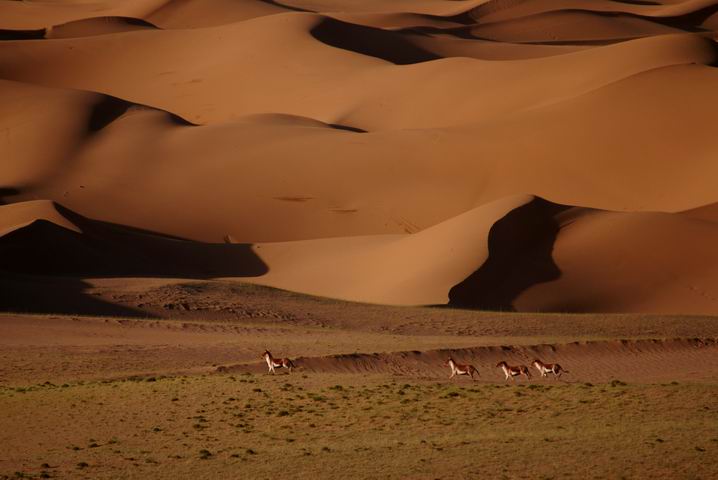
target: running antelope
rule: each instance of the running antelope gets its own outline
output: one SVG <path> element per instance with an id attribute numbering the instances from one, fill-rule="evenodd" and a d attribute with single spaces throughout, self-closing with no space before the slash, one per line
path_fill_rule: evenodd
<path id="1" fill-rule="evenodd" d="M 504 381 L 509 381 L 509 377 L 513 381 L 515 381 L 513 377 L 523 375 L 528 379 L 530 379 L 531 375 L 528 368 L 524 365 L 510 366 L 504 361 L 497 363 L 496 367 L 502 369 L 506 377 Z"/>
<path id="2" fill-rule="evenodd" d="M 469 375 L 473 381 L 475 372 L 477 376 L 481 376 L 478 371 L 473 365 L 467 364 L 458 364 L 454 361 L 452 357 L 449 357 L 444 365 L 450 367 L 452 372 L 449 378 L 451 379 L 457 375 Z"/>
<path id="3" fill-rule="evenodd" d="M 295 366 L 293 362 L 288 358 L 284 358 L 278 359 L 274 358 L 268 350 L 265 350 L 261 357 L 266 361 L 269 370 L 268 373 L 276 373 L 274 368 L 287 368 L 290 373 Z"/>
<path id="4" fill-rule="evenodd" d="M 542 377 L 547 377 L 550 372 L 557 378 L 561 378 L 559 377 L 564 373 L 568 373 L 568 371 L 562 368 L 558 363 L 552 364 L 544 364 L 540 359 L 535 359 L 532 364 L 539 372 Z"/>

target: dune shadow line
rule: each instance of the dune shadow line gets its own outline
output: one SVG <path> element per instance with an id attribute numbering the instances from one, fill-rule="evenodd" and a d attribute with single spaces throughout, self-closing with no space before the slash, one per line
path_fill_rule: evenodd
<path id="1" fill-rule="evenodd" d="M 165 113 L 172 124 L 179 126 L 196 126 L 188 121 L 171 112 L 131 102 L 109 95 L 101 95 L 99 99 L 91 106 L 86 126 L 86 134 L 90 136 L 102 130 L 120 118 L 124 114 L 132 109 L 143 109 L 159 111 Z"/>
<path id="2" fill-rule="evenodd" d="M 0 29 L 0 41 L 28 40 L 44 39 L 46 32 L 44 28 L 41 29 L 28 29 L 24 30 L 4 29 Z"/>
<path id="3" fill-rule="evenodd" d="M 17 196 L 21 193 L 19 189 L 14 187 L 8 187 L 0 186 L 0 205 L 6 205 L 13 202 L 8 201 L 7 197 Z"/>
<path id="4" fill-rule="evenodd" d="M 314 11 L 293 6 L 285 4 L 275 0 L 259 0 L 263 3 L 281 8 L 291 11 L 296 12 L 315 13 Z"/>
<path id="5" fill-rule="evenodd" d="M 113 277 L 176 277 L 202 279 L 218 277 L 251 277 L 263 275 L 269 268 L 254 252 L 251 244 L 226 244 L 197 242 L 164 235 L 135 228 L 89 219 L 56 203 L 57 211 L 80 229 L 82 234 L 41 218 L 0 238 L 0 270 L 22 274 L 39 275 L 88 277 L 92 276 Z"/>
<path id="6" fill-rule="evenodd" d="M 333 47 L 381 59 L 397 65 L 405 65 L 440 59 L 441 57 L 414 44 L 408 39 L 406 34 L 344 22 L 327 17 L 310 31 L 311 35 L 319 41 Z"/>
<path id="7" fill-rule="evenodd" d="M 536 284 L 558 279 L 562 273 L 552 258 L 553 246 L 561 227 L 554 216 L 570 207 L 552 203 L 540 198 L 535 198 L 530 202 L 511 211 L 491 227 L 488 239 L 488 258 L 481 267 L 464 280 L 450 289 L 448 305 L 463 308 L 504 311 L 515 311 L 514 301 L 523 291 Z"/>
<path id="8" fill-rule="evenodd" d="M 157 317 L 157 315 L 124 305 L 111 303 L 87 292 L 91 285 L 80 278 L 19 275 L 0 270 L 0 311 L 4 312 L 46 314 L 68 314 L 131 317 Z"/>

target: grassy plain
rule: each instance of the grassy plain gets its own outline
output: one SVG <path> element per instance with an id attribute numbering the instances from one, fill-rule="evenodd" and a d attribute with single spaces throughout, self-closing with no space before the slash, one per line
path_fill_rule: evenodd
<path id="1" fill-rule="evenodd" d="M 517 385 L 423 381 L 378 375 L 300 374 L 287 375 L 208 375 L 133 379 L 0 389 L 2 459 L 0 463 L 0 478 L 264 478 L 277 477 L 312 478 L 715 478 L 718 473 L 718 384 L 708 383 L 627 384 L 618 380 L 603 384 L 546 382 Z"/>

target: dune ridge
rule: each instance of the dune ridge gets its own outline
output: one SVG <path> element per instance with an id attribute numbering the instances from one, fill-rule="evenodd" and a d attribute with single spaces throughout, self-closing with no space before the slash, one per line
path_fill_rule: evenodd
<path id="1" fill-rule="evenodd" d="M 266 267 L 248 249 L 248 245 L 206 244 L 193 242 L 132 228 L 88 219 L 51 201 L 36 201 L 0 206 L 0 216 L 4 220 L 0 227 L 0 270 L 26 274 L 47 274 L 63 276 L 172 276 L 177 277 L 250 276 L 266 272 Z"/>
<path id="2" fill-rule="evenodd" d="M 0 211 L 7 220 L 0 237 L 0 252 L 3 256 L 2 268 L 16 273 L 93 276 L 175 276 L 195 278 L 232 278 L 303 293 L 363 302 L 402 305 L 448 305 L 502 311 L 633 312 L 711 314 L 717 298 L 711 293 L 718 282 L 718 259 L 713 247 L 718 239 L 718 225 L 682 214 L 613 212 L 554 204 L 535 196 L 509 197 L 477 208 L 417 233 L 347 237 L 272 243 L 241 244 L 228 237 L 225 244 L 210 244 L 178 239 L 90 220 L 52 202 L 25 202 L 0 207 Z"/>

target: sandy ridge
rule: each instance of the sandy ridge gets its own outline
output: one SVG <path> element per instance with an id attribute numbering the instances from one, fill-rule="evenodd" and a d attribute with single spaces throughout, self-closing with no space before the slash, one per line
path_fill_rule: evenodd
<path id="1" fill-rule="evenodd" d="M 414 234 L 361 236 L 269 243 L 200 243 L 88 219 L 52 202 L 42 201 L 0 206 L 8 223 L 1 225 L 0 250 L 7 252 L 1 268 L 18 273 L 105 277 L 159 275 L 200 278 L 233 278 L 304 293 L 355 301 L 400 305 L 450 305 L 493 310 L 539 311 L 617 311 L 706 314 L 712 312 L 718 299 L 713 293 L 718 277 L 713 246 L 718 239 L 717 225 L 685 214 L 611 212 L 554 204 L 532 195 L 506 197 Z M 586 257 L 585 251 L 593 251 L 596 257 Z"/>
<path id="2" fill-rule="evenodd" d="M 451 372 L 443 364 L 450 355 L 459 363 L 473 363 L 479 370 L 482 382 L 497 382 L 504 381 L 503 375 L 495 366 L 498 361 L 507 360 L 509 364 L 530 364 L 536 357 L 547 362 L 558 362 L 570 372 L 562 380 L 570 382 L 580 382 L 591 381 L 604 382 L 614 379 L 645 382 L 655 382 L 678 378 L 695 380 L 713 378 L 718 368 L 716 339 L 643 339 L 629 340 L 575 342 L 568 344 L 550 344 L 523 346 L 485 346 L 468 348 L 365 354 L 349 354 L 318 357 L 299 357 L 294 360 L 299 372 L 314 373 L 341 373 L 364 374 L 387 373 L 409 377 L 434 378 L 446 376 Z M 223 373 L 264 372 L 266 365 L 259 363 L 219 366 L 216 371 Z M 537 372 L 532 368 L 532 374 L 538 378 Z"/>

